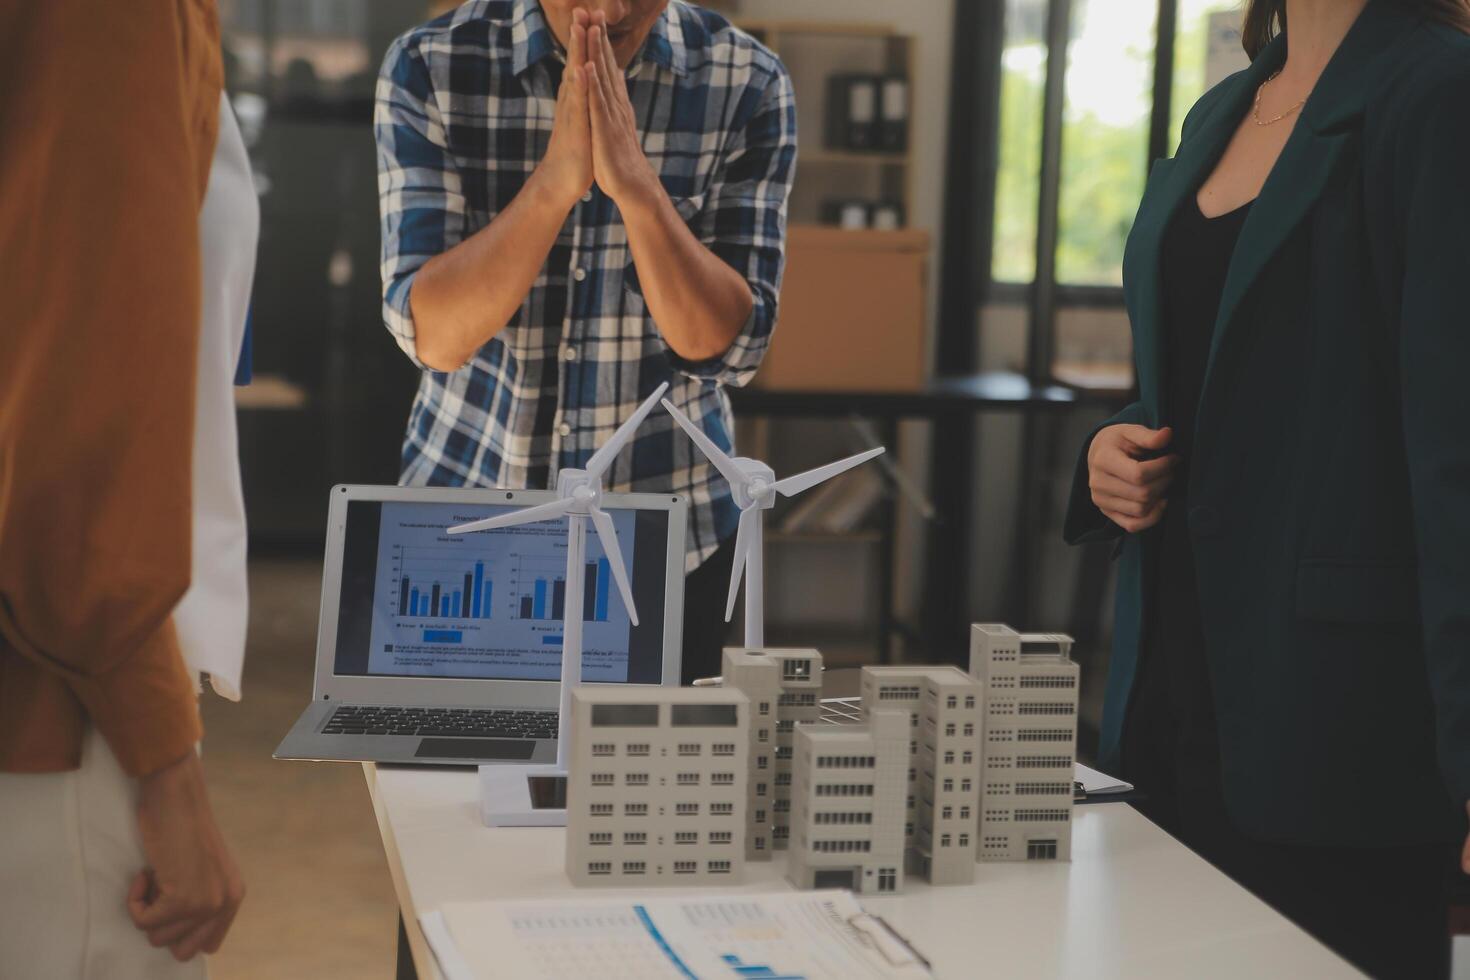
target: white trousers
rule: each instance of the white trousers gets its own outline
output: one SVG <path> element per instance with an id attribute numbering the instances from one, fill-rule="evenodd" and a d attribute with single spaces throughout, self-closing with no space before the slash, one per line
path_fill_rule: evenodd
<path id="1" fill-rule="evenodd" d="M 0 980 L 201 980 L 207 973 L 203 955 L 184 965 L 175 961 L 167 948 L 154 949 L 129 918 L 125 899 L 132 879 L 145 865 L 136 818 L 137 782 L 124 774 L 104 740 L 93 730 L 86 735 L 81 768 L 72 772 L 26 775 L 0 773 Z"/>

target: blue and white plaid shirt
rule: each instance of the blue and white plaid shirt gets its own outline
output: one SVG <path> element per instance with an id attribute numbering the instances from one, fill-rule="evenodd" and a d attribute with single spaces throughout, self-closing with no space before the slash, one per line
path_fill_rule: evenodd
<path id="1" fill-rule="evenodd" d="M 536 0 L 474 0 L 400 37 L 387 53 L 376 94 L 385 322 L 401 347 L 424 371 L 405 436 L 401 482 L 407 485 L 550 487 L 562 467 L 580 467 L 627 415 L 663 381 L 671 382 L 670 397 L 722 448 L 732 448 L 733 420 L 723 385 L 742 385 L 752 377 L 770 344 L 783 265 L 786 206 L 796 155 L 795 107 L 789 76 L 773 53 L 713 13 L 673 0 L 628 69 L 628 88 L 646 155 L 696 237 L 746 278 L 754 296 L 753 312 L 729 350 L 703 363 L 684 360 L 662 338 L 641 295 L 624 225 L 613 201 L 595 187 L 572 211 L 525 301 L 506 327 L 457 372 L 429 371 L 418 358 L 409 296 L 416 272 L 425 262 L 479 231 L 512 201 L 547 150 L 564 58 Z M 609 490 L 683 493 L 692 501 L 686 568 L 694 569 L 734 531 L 737 514 L 726 483 L 663 412 L 656 412 L 604 478 Z"/>

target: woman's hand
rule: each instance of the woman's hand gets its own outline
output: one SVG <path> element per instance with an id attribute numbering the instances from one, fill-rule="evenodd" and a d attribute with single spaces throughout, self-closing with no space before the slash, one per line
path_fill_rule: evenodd
<path id="1" fill-rule="evenodd" d="M 1165 495 L 1171 484 L 1180 456 L 1174 455 L 1151 458 L 1169 446 L 1173 431 L 1167 427 L 1156 430 L 1133 424 L 1117 424 L 1101 429 L 1094 437 L 1088 449 L 1089 484 L 1092 500 L 1105 516 L 1129 533 L 1136 533 L 1158 524 L 1167 505 Z"/>

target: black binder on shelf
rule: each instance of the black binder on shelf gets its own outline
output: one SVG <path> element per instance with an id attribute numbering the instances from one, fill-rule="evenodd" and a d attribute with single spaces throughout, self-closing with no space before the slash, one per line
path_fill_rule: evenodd
<path id="1" fill-rule="evenodd" d="M 880 96 L 879 80 L 875 75 L 839 74 L 830 77 L 828 83 L 827 128 L 827 144 L 829 148 L 862 151 L 872 151 L 877 145 L 878 104 Z"/>
<path id="2" fill-rule="evenodd" d="M 879 80 L 877 148 L 885 151 L 898 153 L 907 151 L 909 135 L 909 84 L 906 76 L 892 75 Z"/>

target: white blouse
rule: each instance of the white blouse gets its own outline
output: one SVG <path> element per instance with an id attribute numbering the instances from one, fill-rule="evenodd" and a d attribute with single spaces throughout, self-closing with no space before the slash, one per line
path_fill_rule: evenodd
<path id="1" fill-rule="evenodd" d="M 234 380 L 241 352 L 255 266 L 260 221 L 258 201 L 247 152 L 227 96 L 221 95 L 219 134 L 204 203 L 200 213 L 203 301 L 199 350 L 193 461 L 192 583 L 173 615 L 186 662 L 197 675 L 208 674 L 217 694 L 239 701 L 248 616 L 246 563 L 247 540 L 234 399 Z"/>

